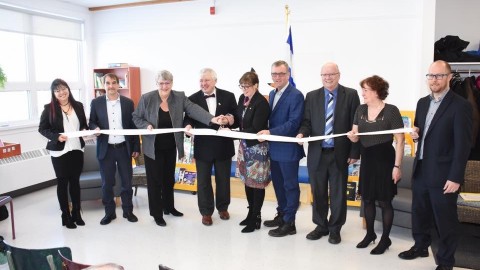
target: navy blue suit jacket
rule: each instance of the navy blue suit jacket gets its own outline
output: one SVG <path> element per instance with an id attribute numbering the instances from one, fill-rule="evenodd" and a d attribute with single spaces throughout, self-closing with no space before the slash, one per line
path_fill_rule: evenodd
<path id="1" fill-rule="evenodd" d="M 464 180 L 464 174 L 466 165 L 472 144 L 472 106 L 463 98 L 451 91 L 448 91 L 436 112 L 424 138 L 422 166 L 423 170 L 429 174 L 427 185 L 431 187 L 443 187 L 448 180 L 462 184 Z M 419 135 L 417 152 L 414 164 L 413 176 L 415 172 L 417 161 L 422 144 L 422 138 L 425 127 L 426 117 L 430 104 L 430 95 L 422 98 L 418 101 L 415 116 L 414 126 L 419 127 Z"/>
<path id="2" fill-rule="evenodd" d="M 106 96 L 100 96 L 91 101 L 91 106 L 89 126 L 92 131 L 98 127 L 101 129 L 109 129 L 109 124 L 106 103 Z M 120 95 L 120 100 L 122 115 L 122 125 L 123 129 L 137 129 L 132 119 L 132 114 L 134 110 L 134 104 L 132 100 L 124 96 Z M 108 135 L 102 134 L 97 137 L 97 158 L 100 160 L 104 159 L 108 148 Z M 139 136 L 125 136 L 125 138 L 129 155 L 133 152 L 140 152 Z"/>
<path id="3" fill-rule="evenodd" d="M 275 95 L 275 90 L 272 90 L 269 95 L 270 110 L 269 125 L 269 130 L 271 135 L 275 135 L 293 137 L 297 135 L 303 118 L 304 108 L 304 96 L 300 91 L 290 84 L 285 90 L 276 104 L 275 108 L 272 109 Z M 296 143 L 286 142 L 269 142 L 271 159 L 275 161 L 280 161 L 284 162 L 293 161 L 297 161 L 304 157 L 305 153 L 303 147 Z"/>

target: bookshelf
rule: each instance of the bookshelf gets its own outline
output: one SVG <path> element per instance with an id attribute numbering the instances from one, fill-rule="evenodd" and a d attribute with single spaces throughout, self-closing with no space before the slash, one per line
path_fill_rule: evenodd
<path id="1" fill-rule="evenodd" d="M 102 79 L 104 75 L 108 73 L 112 73 L 116 74 L 119 79 L 119 86 L 120 84 L 119 93 L 122 95 L 128 97 L 133 100 L 135 107 L 137 106 L 139 100 L 141 95 L 140 76 L 140 67 L 113 67 L 111 68 L 97 68 L 93 69 L 94 95 L 95 98 L 105 94 L 105 90 L 104 88 Z"/>

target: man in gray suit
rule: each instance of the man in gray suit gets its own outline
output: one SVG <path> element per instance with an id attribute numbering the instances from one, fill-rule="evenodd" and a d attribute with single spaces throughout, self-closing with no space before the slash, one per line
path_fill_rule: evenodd
<path id="1" fill-rule="evenodd" d="M 332 244 L 337 244 L 341 242 L 340 231 L 346 220 L 346 189 L 348 174 L 348 165 L 357 161 L 359 157 L 359 145 L 351 143 L 346 136 L 310 142 L 308 149 L 307 164 L 310 182 L 313 195 L 313 222 L 318 226 L 305 237 L 311 240 L 317 240 L 330 233 L 328 241 Z M 351 130 L 355 113 L 360 102 L 357 91 L 339 84 L 340 74 L 338 67 L 335 63 L 326 63 L 321 70 L 323 87 L 308 93 L 305 100 L 304 118 L 297 138 L 345 133 Z M 331 215 L 328 221 L 329 198 L 328 188 L 330 188 L 330 201 Z"/>

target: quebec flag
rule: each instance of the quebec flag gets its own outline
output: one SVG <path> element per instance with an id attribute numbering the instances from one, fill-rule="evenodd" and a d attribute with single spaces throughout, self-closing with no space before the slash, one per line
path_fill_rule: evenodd
<path id="1" fill-rule="evenodd" d="M 296 85 L 294 81 L 293 64 L 294 51 L 293 48 L 293 40 L 291 27 L 290 22 L 287 15 L 287 38 L 286 42 L 288 47 L 287 57 L 287 61 L 289 65 L 291 77 L 290 75 L 289 83 L 293 86 L 296 87 Z"/>

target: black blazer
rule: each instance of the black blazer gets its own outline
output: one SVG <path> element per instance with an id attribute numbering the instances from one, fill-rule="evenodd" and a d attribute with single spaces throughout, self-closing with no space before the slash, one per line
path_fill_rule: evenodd
<path id="1" fill-rule="evenodd" d="M 239 99 L 238 106 L 237 115 L 241 120 L 242 123 L 240 127 L 240 131 L 248 133 L 253 133 L 255 134 L 262 130 L 268 130 L 268 122 L 270 110 L 269 104 L 266 98 L 257 91 L 253 96 L 248 106 L 242 120 L 242 115 L 245 108 L 244 103 L 245 96 L 242 94 Z M 260 143 L 258 140 L 246 140 L 247 147 L 250 147 Z"/>
<path id="2" fill-rule="evenodd" d="M 325 100 L 324 87 L 310 92 L 306 95 L 304 117 L 299 131 L 304 137 L 317 136 L 323 136 L 325 131 Z M 356 90 L 339 85 L 338 89 L 334 115 L 333 134 L 342 134 L 351 131 L 356 110 L 360 103 L 358 94 Z M 359 159 L 360 155 L 359 143 L 352 143 L 346 136 L 334 137 L 335 159 L 338 166 L 345 169 L 348 167 L 347 158 Z M 308 168 L 316 171 L 320 169 L 320 159 L 322 151 L 322 140 L 309 142 L 308 151 L 307 164 Z"/>
<path id="3" fill-rule="evenodd" d="M 106 103 L 106 96 L 100 96 L 91 101 L 91 106 L 89 126 L 92 131 L 98 127 L 101 129 L 109 129 L 109 124 Z M 120 95 L 120 100 L 122 115 L 122 125 L 123 129 L 137 129 L 132 119 L 132 114 L 134 110 L 134 104 L 132 100 L 124 96 Z M 108 135 L 102 134 L 97 137 L 97 158 L 100 160 L 104 159 L 108 148 Z M 134 152 L 140 152 L 140 147 L 139 136 L 135 135 L 125 136 L 127 144 L 127 149 L 130 156 Z"/>
<path id="4" fill-rule="evenodd" d="M 219 136 L 194 136 L 194 158 L 203 161 L 222 160 L 231 159 L 235 154 L 233 139 Z M 215 116 L 231 114 L 234 115 L 234 125 L 228 127 L 230 128 L 235 128 L 238 124 L 238 119 L 235 115 L 237 106 L 234 94 L 228 91 L 217 88 L 215 89 L 217 106 L 216 109 Z M 201 89 L 189 97 L 190 101 L 197 104 L 208 112 L 208 106 Z M 218 130 L 219 126 L 214 124 L 212 125 L 206 125 L 189 117 L 186 115 L 184 119 L 184 126 L 190 125 L 194 128 L 209 128 Z"/>
<path id="5" fill-rule="evenodd" d="M 464 174 L 468 158 L 472 144 L 472 131 L 473 127 L 472 114 L 472 108 L 468 101 L 451 91 L 448 91 L 436 112 L 427 132 L 422 146 L 422 138 L 425 127 L 426 117 L 430 104 L 430 96 L 423 97 L 418 101 L 415 115 L 414 126 L 419 128 L 419 135 L 417 151 L 413 169 L 413 175 L 415 176 L 417 162 L 419 157 L 421 147 L 423 146 L 423 153 L 422 166 L 423 170 L 429 174 L 427 186 L 434 187 L 443 187 L 448 180 L 462 184 L 464 181 Z"/>
<path id="6" fill-rule="evenodd" d="M 54 108 L 56 117 L 53 123 L 50 122 L 50 113 L 51 109 L 50 104 L 46 104 L 40 118 L 39 128 L 38 130 L 40 134 L 49 139 L 47 143 L 46 149 L 54 151 L 62 151 L 65 146 L 65 142 L 58 141 L 59 134 L 64 132 L 63 117 L 61 109 L 59 105 L 55 104 Z M 82 103 L 77 101 L 76 103 L 72 104 L 72 106 L 79 120 L 80 124 L 80 130 L 88 129 L 84 108 Z M 83 148 L 85 144 L 84 140 L 80 137 L 81 148 Z"/>

